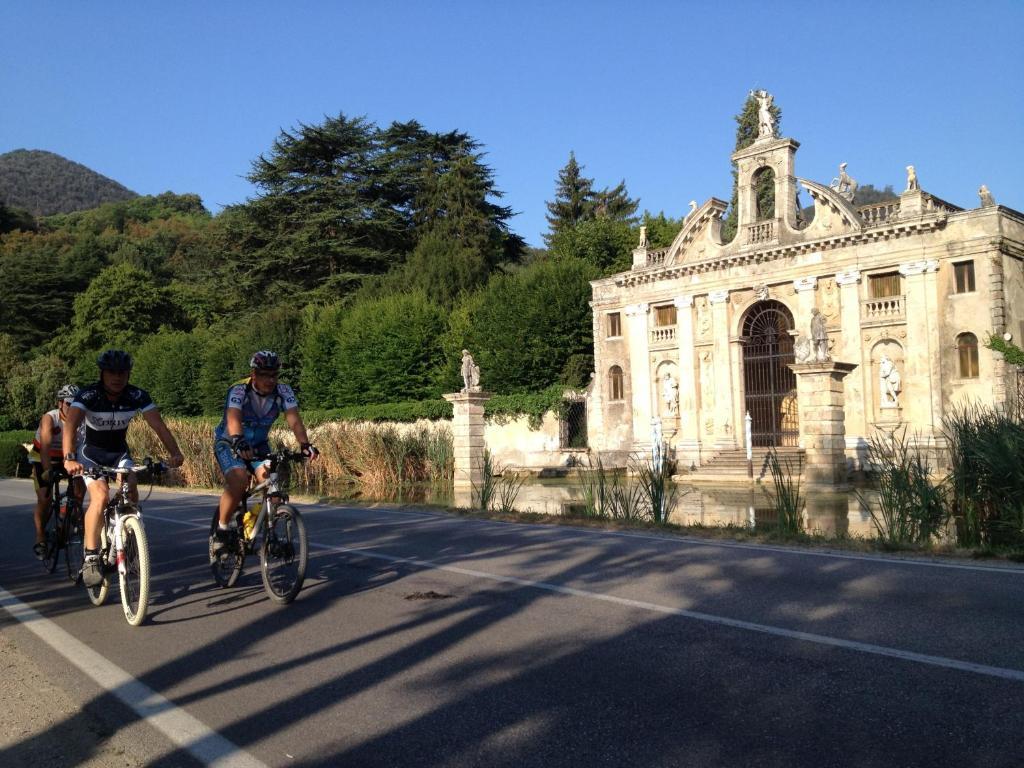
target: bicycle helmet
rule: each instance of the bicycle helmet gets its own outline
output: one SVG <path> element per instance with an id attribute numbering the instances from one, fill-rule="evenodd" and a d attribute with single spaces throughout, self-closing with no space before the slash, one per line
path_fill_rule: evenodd
<path id="1" fill-rule="evenodd" d="M 280 361 L 278 356 L 275 352 L 267 350 L 261 350 L 256 352 L 251 356 L 249 364 L 251 369 L 270 371 L 276 371 L 280 369 Z"/>
<path id="2" fill-rule="evenodd" d="M 73 384 L 66 384 L 58 389 L 57 394 L 57 401 L 71 402 L 78 393 L 79 391 L 79 387 Z"/>
<path id="3" fill-rule="evenodd" d="M 97 359 L 98 366 L 101 371 L 130 371 L 133 366 L 133 361 L 131 355 L 125 351 L 112 349 L 104 352 Z"/>

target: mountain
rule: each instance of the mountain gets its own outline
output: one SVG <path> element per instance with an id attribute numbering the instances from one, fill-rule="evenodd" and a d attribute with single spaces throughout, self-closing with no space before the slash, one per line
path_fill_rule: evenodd
<path id="1" fill-rule="evenodd" d="M 82 165 L 48 151 L 19 149 L 0 155 L 0 202 L 10 208 L 24 209 L 36 216 L 45 216 L 94 208 L 105 203 L 123 201 L 139 196 L 120 184 Z"/>

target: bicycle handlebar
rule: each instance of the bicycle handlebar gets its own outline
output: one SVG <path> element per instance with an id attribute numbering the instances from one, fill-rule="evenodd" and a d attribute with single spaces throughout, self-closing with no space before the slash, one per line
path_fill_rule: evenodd
<path id="1" fill-rule="evenodd" d="M 163 461 L 154 461 L 148 457 L 143 460 L 143 464 L 139 466 L 124 466 L 120 467 L 98 466 L 82 470 L 82 475 L 94 478 L 109 477 L 115 476 L 122 473 L 132 473 L 140 475 L 149 472 L 155 477 L 167 472 L 169 468 Z"/>

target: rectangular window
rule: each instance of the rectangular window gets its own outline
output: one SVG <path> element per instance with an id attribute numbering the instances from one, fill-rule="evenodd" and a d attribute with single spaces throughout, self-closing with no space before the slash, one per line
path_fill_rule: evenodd
<path id="1" fill-rule="evenodd" d="M 975 292 L 975 279 L 973 261 L 965 261 L 967 262 L 954 263 L 955 291 L 956 294 Z"/>
<path id="2" fill-rule="evenodd" d="M 902 283 L 900 273 L 896 272 L 882 274 L 869 276 L 869 282 L 871 298 L 882 298 L 898 296 L 902 295 Z"/>
<path id="3" fill-rule="evenodd" d="M 620 313 L 616 312 L 607 314 L 607 338 L 620 337 L 621 335 L 621 318 Z"/>
<path id="4" fill-rule="evenodd" d="M 673 305 L 655 307 L 655 326 L 659 327 L 670 326 L 675 326 L 677 321 L 677 308 Z"/>

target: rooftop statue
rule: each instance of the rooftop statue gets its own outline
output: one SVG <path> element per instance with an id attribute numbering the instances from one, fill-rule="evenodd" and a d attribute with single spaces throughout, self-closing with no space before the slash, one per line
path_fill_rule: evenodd
<path id="1" fill-rule="evenodd" d="M 764 90 L 751 91 L 751 95 L 755 96 L 758 102 L 758 140 L 776 138 L 776 129 L 774 117 L 771 113 L 771 107 L 773 104 L 773 96 Z"/>
<path id="2" fill-rule="evenodd" d="M 853 202 L 859 184 L 851 177 L 846 172 L 847 162 L 842 162 L 839 166 L 839 177 L 833 179 L 829 187 L 834 190 L 842 197 L 849 202 Z"/>
<path id="3" fill-rule="evenodd" d="M 988 189 L 986 185 L 982 184 L 978 191 L 981 207 L 995 206 L 996 204 L 993 196 Z"/>
<path id="4" fill-rule="evenodd" d="M 643 224 L 640 228 L 640 232 L 638 248 L 644 249 L 648 248 L 649 244 L 647 233 L 647 226 Z"/>
<path id="5" fill-rule="evenodd" d="M 914 191 L 920 189 L 917 177 L 916 171 L 913 165 L 909 165 L 906 167 L 907 175 L 907 186 L 905 191 Z"/>
<path id="6" fill-rule="evenodd" d="M 692 200 L 689 202 L 690 210 L 687 215 L 687 217 L 693 215 L 698 210 L 698 206 L 696 200 Z"/>

